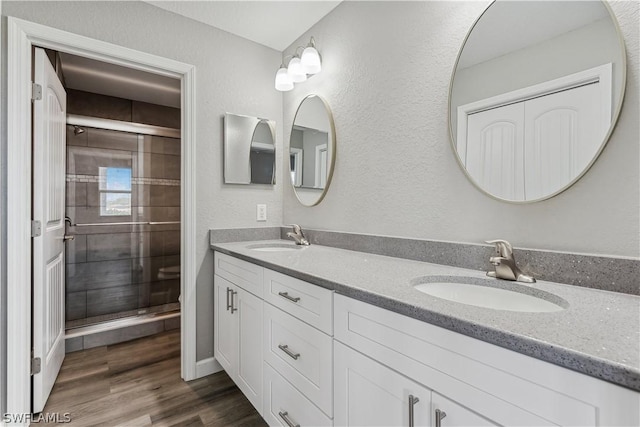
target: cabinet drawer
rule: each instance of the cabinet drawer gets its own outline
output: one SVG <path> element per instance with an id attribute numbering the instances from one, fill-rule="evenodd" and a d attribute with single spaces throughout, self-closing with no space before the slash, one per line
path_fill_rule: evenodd
<path id="1" fill-rule="evenodd" d="M 306 396 L 326 414 L 332 417 L 332 351 L 333 345 L 332 338 L 292 316 L 269 304 L 264 304 L 264 317 L 265 321 L 264 340 L 265 361 Z"/>
<path id="2" fill-rule="evenodd" d="M 276 426 L 289 427 L 285 418 L 293 425 L 298 425 L 301 427 L 316 427 L 333 426 L 332 420 L 325 415 L 279 374 L 265 362 L 264 367 L 264 397 L 263 406 L 264 410 L 263 417 L 270 426 Z"/>
<path id="3" fill-rule="evenodd" d="M 234 284 L 250 292 L 259 297 L 263 296 L 263 267 L 223 254 L 219 252 L 214 252 L 214 273 L 224 278 Z"/>
<path id="4" fill-rule="evenodd" d="M 597 426 L 597 408 L 593 405 L 571 397 L 575 393 L 555 390 L 550 387 L 580 381 L 584 376 L 532 358 L 380 308 L 336 294 L 335 299 L 335 335 L 336 339 L 392 368 L 469 409 L 501 425 L 533 425 L 540 426 L 557 425 Z"/>
<path id="5" fill-rule="evenodd" d="M 329 290 L 277 272 L 264 269 L 264 299 L 275 306 L 330 335 L 333 335 L 333 305 L 332 301 L 333 291 Z"/>

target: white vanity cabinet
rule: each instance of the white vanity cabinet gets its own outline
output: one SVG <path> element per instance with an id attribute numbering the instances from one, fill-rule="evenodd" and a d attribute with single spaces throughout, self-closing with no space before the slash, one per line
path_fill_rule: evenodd
<path id="1" fill-rule="evenodd" d="M 375 361 L 431 391 L 427 415 L 435 427 L 436 409 L 447 413 L 440 423 L 441 427 L 468 425 L 550 426 L 635 426 L 639 424 L 639 393 L 597 379 L 405 316 L 336 294 L 334 300 L 336 349 L 333 362 L 337 368 L 350 364 L 354 356 L 345 357 L 339 342 Z M 345 379 L 345 374 L 335 370 L 335 400 L 336 426 L 345 421 L 341 414 L 357 412 L 359 407 L 344 406 L 351 404 L 340 390 L 349 387 L 351 379 Z M 416 412 L 426 410 L 418 404 L 414 408 Z M 389 404 L 388 411 L 395 411 L 395 404 Z"/>
<path id="2" fill-rule="evenodd" d="M 260 414 L 262 414 L 263 395 L 262 391 L 263 381 L 263 353 L 262 349 L 263 309 L 263 300 L 239 286 L 217 274 L 217 270 L 214 278 L 215 296 L 214 333 L 214 355 L 226 372 L 238 386 Z M 241 267 L 244 262 L 231 258 L 235 266 L 239 262 Z M 218 256 L 227 257 L 216 252 L 216 261 L 220 261 Z M 249 269 L 256 266 L 246 262 Z M 239 283 L 245 283 L 241 280 L 235 280 Z M 257 277 L 262 277 L 260 271 Z"/>

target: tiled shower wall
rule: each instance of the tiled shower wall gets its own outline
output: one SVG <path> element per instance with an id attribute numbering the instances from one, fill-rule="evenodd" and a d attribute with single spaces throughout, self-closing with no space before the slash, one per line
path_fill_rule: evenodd
<path id="1" fill-rule="evenodd" d="M 74 226 L 68 228 L 68 234 L 75 234 L 75 239 L 67 243 L 66 276 L 66 314 L 67 326 L 75 326 L 147 311 L 161 311 L 166 308 L 177 307 L 179 293 L 180 239 L 180 224 L 144 225 Z M 169 222 L 180 221 L 180 139 L 175 139 L 84 127 L 85 132 L 75 136 L 73 126 L 67 126 L 67 160 L 66 211 L 73 224 L 132 222 Z M 129 176 L 120 188 L 131 203 L 115 215 L 105 215 L 105 192 L 104 177 L 100 177 L 100 168 L 115 168 Z"/>

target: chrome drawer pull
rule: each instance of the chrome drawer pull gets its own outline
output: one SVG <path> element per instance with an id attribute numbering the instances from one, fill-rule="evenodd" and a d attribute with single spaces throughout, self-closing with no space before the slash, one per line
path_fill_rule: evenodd
<path id="1" fill-rule="evenodd" d="M 233 291 L 232 289 L 231 294 L 231 311 L 232 315 L 235 311 L 238 311 L 238 308 L 234 307 L 234 295 L 237 295 L 238 293 L 237 291 Z"/>
<path id="2" fill-rule="evenodd" d="M 288 412 L 286 411 L 282 412 L 281 410 L 278 414 L 285 422 L 289 427 L 300 427 L 300 425 L 293 422 L 288 416 Z"/>
<path id="3" fill-rule="evenodd" d="M 228 286 L 226 292 L 226 310 L 228 311 L 231 307 L 230 298 L 230 294 L 231 290 Z"/>
<path id="4" fill-rule="evenodd" d="M 436 409 L 435 412 L 435 427 L 441 427 L 442 423 L 442 418 L 443 420 L 446 416 L 446 412 Z"/>
<path id="5" fill-rule="evenodd" d="M 278 348 L 282 350 L 284 352 L 289 356 L 295 360 L 297 360 L 300 356 L 300 354 L 291 352 L 288 348 L 288 345 L 278 345 Z"/>
<path id="6" fill-rule="evenodd" d="M 409 395 L 409 427 L 414 427 L 414 408 L 415 404 L 419 402 L 419 398 L 412 396 L 414 395 Z"/>
<path id="7" fill-rule="evenodd" d="M 278 295 L 291 301 L 295 303 L 299 302 L 300 301 L 300 297 L 292 297 L 287 293 L 289 292 L 279 292 Z"/>

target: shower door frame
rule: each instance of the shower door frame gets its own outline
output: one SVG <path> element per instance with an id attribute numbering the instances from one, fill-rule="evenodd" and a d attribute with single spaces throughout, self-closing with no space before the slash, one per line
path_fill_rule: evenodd
<path id="1" fill-rule="evenodd" d="M 11 247 L 7 254 L 7 335 L 7 397 L 5 412 L 12 414 L 27 414 L 31 412 L 31 362 L 32 294 L 31 290 L 32 268 L 31 212 L 32 198 L 32 140 L 31 123 L 32 119 L 31 88 L 32 46 L 38 46 L 165 76 L 181 79 L 181 285 L 181 376 L 185 381 L 197 378 L 196 359 L 196 193 L 196 95 L 195 66 L 12 17 L 8 17 L 7 97 L 7 240 Z"/>

